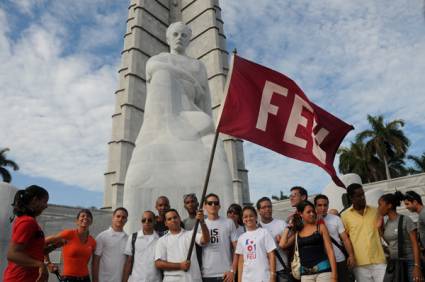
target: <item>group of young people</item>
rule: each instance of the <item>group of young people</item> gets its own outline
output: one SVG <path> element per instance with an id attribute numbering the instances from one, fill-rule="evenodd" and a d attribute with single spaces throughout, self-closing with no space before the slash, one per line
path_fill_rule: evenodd
<path id="1" fill-rule="evenodd" d="M 160 196 L 156 202 L 157 215 L 152 211 L 142 212 L 140 231 L 127 235 L 123 229 L 129 213 L 123 206 L 114 210 L 110 228 L 102 232 L 94 239 L 88 232 L 93 220 L 90 210 L 83 209 L 77 214 L 76 229 L 62 231 L 58 234 L 46 237 L 35 219 L 47 207 L 48 193 L 44 188 L 34 185 L 17 192 L 13 205 L 15 217 L 7 258 L 9 262 L 4 274 L 4 282 L 47 281 L 49 271 L 57 273 L 57 266 L 51 263 L 47 252 L 62 246 L 63 270 L 60 276 L 61 281 L 127 282 L 220 281 L 266 282 L 283 281 L 391 281 L 423 281 L 421 262 L 425 237 L 425 210 L 420 196 L 413 191 L 383 195 L 378 202 L 378 209 L 367 205 L 362 185 L 354 184 L 347 187 L 347 193 L 352 205 L 339 215 L 329 209 L 329 199 L 324 195 L 316 195 L 313 203 L 308 200 L 307 190 L 298 186 L 291 188 L 290 201 L 295 211 L 285 220 L 273 218 L 272 201 L 266 197 L 259 199 L 255 206 L 242 207 L 236 203 L 227 208 L 227 217 L 220 216 L 220 198 L 215 194 L 207 194 L 204 203 L 199 203 L 195 194 L 184 195 L 183 202 L 189 217 L 182 219 L 177 210 L 170 208 L 168 197 Z M 413 223 L 410 217 L 398 214 L 396 209 L 402 201 L 411 212 L 418 213 L 418 224 Z M 196 223 L 195 246 L 188 260 L 188 254 Z"/>

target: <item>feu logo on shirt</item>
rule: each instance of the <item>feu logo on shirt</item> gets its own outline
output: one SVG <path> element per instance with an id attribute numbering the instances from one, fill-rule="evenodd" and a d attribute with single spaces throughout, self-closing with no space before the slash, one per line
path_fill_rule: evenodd
<path id="1" fill-rule="evenodd" d="M 247 252 L 247 254 L 246 256 L 248 260 L 255 260 L 256 258 L 256 245 L 254 241 L 249 239 L 246 239 L 245 244 Z"/>

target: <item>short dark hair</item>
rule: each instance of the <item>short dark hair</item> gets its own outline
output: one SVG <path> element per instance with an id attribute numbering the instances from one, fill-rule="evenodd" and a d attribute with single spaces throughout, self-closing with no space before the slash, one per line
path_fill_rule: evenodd
<path id="1" fill-rule="evenodd" d="M 416 201 L 421 205 L 423 205 L 423 203 L 420 195 L 414 191 L 410 190 L 410 191 L 405 192 L 404 196 L 404 200 L 406 200 L 412 202 L 412 201 Z"/>
<path id="2" fill-rule="evenodd" d="M 93 220 L 93 216 L 90 210 L 88 209 L 81 209 L 78 213 L 76 218 L 78 219 L 80 215 L 84 213 L 85 214 L 89 217 L 90 217 L 91 220 Z"/>
<path id="3" fill-rule="evenodd" d="M 126 208 L 123 207 L 119 207 L 117 208 L 113 211 L 113 215 L 114 215 L 119 211 L 123 211 L 128 217 L 128 212 Z"/>
<path id="4" fill-rule="evenodd" d="M 165 199 L 168 203 L 169 204 L 170 203 L 168 197 L 167 197 L 163 195 L 161 196 L 159 196 L 156 201 L 156 203 L 161 199 Z"/>
<path id="5" fill-rule="evenodd" d="M 180 219 L 180 216 L 177 210 L 173 208 L 169 208 L 171 209 L 166 210 L 164 214 L 164 218 L 165 217 L 167 213 L 171 212 L 175 212 Z"/>
<path id="6" fill-rule="evenodd" d="M 255 215 L 257 217 L 258 217 L 257 212 L 255 208 L 251 206 L 245 206 L 242 211 L 243 214 L 246 210 L 248 210 L 252 211 Z"/>
<path id="7" fill-rule="evenodd" d="M 306 189 L 300 186 L 295 186 L 291 188 L 290 191 L 291 193 L 293 190 L 297 190 L 300 194 L 301 196 L 305 196 L 307 200 L 308 196 L 308 193 Z"/>
<path id="8" fill-rule="evenodd" d="M 205 196 L 204 203 L 205 204 L 207 203 L 207 199 L 210 197 L 214 197 L 217 198 L 217 199 L 220 203 L 220 199 L 218 195 L 214 193 L 209 193 L 209 194 Z"/>
<path id="9" fill-rule="evenodd" d="M 197 197 L 195 193 L 188 193 L 190 194 L 186 194 L 183 196 L 183 200 L 184 204 L 185 202 L 188 198 L 192 198 L 194 201 L 198 202 L 198 201 Z"/>
<path id="10" fill-rule="evenodd" d="M 156 218 L 155 213 L 153 211 L 149 210 L 145 210 L 142 214 L 142 218 L 143 218 L 143 214 L 146 212 L 151 214 L 155 222 Z"/>
<path id="11" fill-rule="evenodd" d="M 317 205 L 317 201 L 320 199 L 322 199 L 326 200 L 329 204 L 329 200 L 327 196 L 323 194 L 319 194 L 315 196 L 314 199 L 314 203 L 315 207 Z"/>
<path id="12" fill-rule="evenodd" d="M 271 199 L 267 197 L 263 197 L 259 199 L 256 204 L 256 208 L 259 209 L 260 209 L 261 205 L 261 204 L 263 201 L 267 201 L 271 203 Z"/>
<path id="13" fill-rule="evenodd" d="M 354 183 L 350 184 L 347 188 L 347 193 L 349 198 L 352 199 L 352 197 L 357 189 L 363 189 L 363 186 L 361 184 L 357 183 Z"/>

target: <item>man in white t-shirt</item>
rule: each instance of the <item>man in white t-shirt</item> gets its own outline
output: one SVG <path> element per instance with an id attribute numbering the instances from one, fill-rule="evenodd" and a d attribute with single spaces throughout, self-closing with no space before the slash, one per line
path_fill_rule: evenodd
<path id="1" fill-rule="evenodd" d="M 207 212 L 207 219 L 204 219 L 210 233 L 210 239 L 207 245 L 203 246 L 202 255 L 202 274 L 203 282 L 233 282 L 234 277 L 233 276 L 232 265 L 233 251 L 236 246 L 237 238 L 236 227 L 234 223 L 231 219 L 219 217 L 220 203 L 219 197 L 215 194 L 211 193 L 205 197 L 204 208 Z"/>
<path id="2" fill-rule="evenodd" d="M 355 266 L 355 261 L 353 249 L 351 242 L 346 232 L 342 221 L 338 216 L 328 213 L 329 201 L 326 195 L 319 194 L 315 196 L 314 201 L 316 211 L 318 218 L 323 220 L 325 224 L 328 229 L 332 242 L 334 252 L 337 264 L 338 278 L 338 282 L 348 282 L 353 281 L 349 274 L 349 270 L 347 266 L 351 268 Z M 347 253 L 348 258 L 343 252 L 344 248 Z"/>
<path id="3" fill-rule="evenodd" d="M 142 216 L 141 222 L 142 224 L 142 229 L 128 238 L 125 249 L 126 261 L 123 276 L 123 282 L 159 282 L 163 280 L 160 272 L 155 266 L 154 260 L 155 254 L 155 248 L 159 238 L 158 234 L 154 231 L 155 215 L 152 211 L 145 211 Z"/>
<path id="4" fill-rule="evenodd" d="M 178 212 L 174 209 L 169 209 L 165 214 L 165 224 L 168 228 L 169 232 L 159 239 L 155 249 L 155 267 L 164 271 L 164 282 L 198 282 L 202 281 L 201 274 L 195 251 L 192 250 L 191 259 L 187 261 L 187 257 L 193 232 L 184 230 L 181 226 L 181 220 Z M 196 218 L 200 221 L 201 233 L 196 234 L 195 238 L 195 242 L 200 245 L 204 245 L 208 243 L 210 239 L 209 232 L 204 220 L 204 215 L 202 211 L 198 211 Z"/>
<path id="5" fill-rule="evenodd" d="M 92 263 L 92 272 L 93 282 L 112 282 L 121 281 L 125 259 L 124 250 L 128 235 L 122 230 L 127 221 L 128 213 L 126 209 L 120 206 L 119 208 L 115 209 L 112 216 L 112 223 L 110 228 L 100 233 L 96 238 L 96 248 Z"/>
<path id="6" fill-rule="evenodd" d="M 281 235 L 284 229 L 287 225 L 284 220 L 274 219 L 272 216 L 272 204 L 270 198 L 264 197 L 257 201 L 256 207 L 258 212 L 260 216 L 260 222 L 261 227 L 269 231 L 275 241 L 277 247 L 280 241 Z M 288 257 L 286 252 L 284 252 L 281 248 L 277 248 L 275 253 L 276 257 L 276 282 L 286 282 L 290 280 L 289 272 Z M 282 266 L 281 259 L 284 264 Z"/>

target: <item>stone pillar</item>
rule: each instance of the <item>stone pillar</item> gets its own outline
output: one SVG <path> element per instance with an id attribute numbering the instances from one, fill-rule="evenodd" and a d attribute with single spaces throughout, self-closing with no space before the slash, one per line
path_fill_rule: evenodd
<path id="1" fill-rule="evenodd" d="M 107 171 L 105 175 L 104 207 L 115 208 L 122 205 L 124 181 L 127 169 L 134 147 L 135 141 L 143 121 L 143 115 L 146 95 L 145 68 L 146 61 L 152 56 L 168 50 L 168 45 L 165 38 L 165 33 L 169 23 L 170 9 L 168 0 L 131 0 L 128 10 L 127 28 L 124 38 L 124 48 L 122 52 L 121 66 L 119 70 L 119 89 L 115 92 L 116 98 L 115 112 L 112 116 L 112 137 L 109 146 Z"/>
<path id="2" fill-rule="evenodd" d="M 223 91 L 228 70 L 228 53 L 226 49 L 226 38 L 224 34 L 220 8 L 217 0 L 130 0 L 129 13 L 127 23 L 127 30 L 124 36 L 124 47 L 119 75 L 119 87 L 115 93 L 116 97 L 115 111 L 112 117 L 112 137 L 109 143 L 108 166 L 105 174 L 104 207 L 114 208 L 122 205 L 124 181 L 126 173 L 134 147 L 135 141 L 143 121 L 143 114 L 146 95 L 145 72 L 145 64 L 150 57 L 159 53 L 168 51 L 165 35 L 168 25 L 173 22 L 181 20 L 189 25 L 193 31 L 192 42 L 188 49 L 188 55 L 203 61 L 206 65 L 212 97 L 213 114 L 215 119 L 223 98 Z M 250 203 L 247 169 L 246 171 L 243 152 L 242 141 L 228 136 L 222 136 L 233 180 L 234 199 L 239 203 Z"/>

